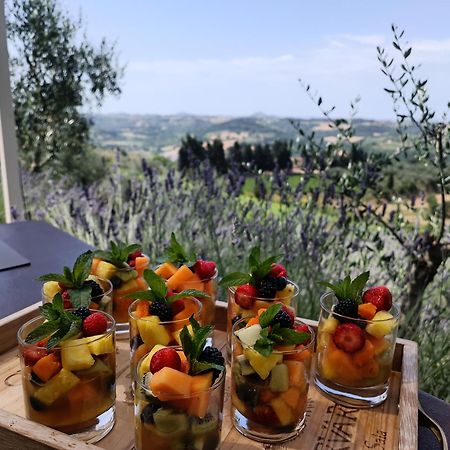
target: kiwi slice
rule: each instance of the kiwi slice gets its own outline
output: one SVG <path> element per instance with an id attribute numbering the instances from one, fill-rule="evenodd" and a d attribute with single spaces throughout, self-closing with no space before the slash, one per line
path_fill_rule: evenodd
<path id="1" fill-rule="evenodd" d="M 198 436 L 209 432 L 217 428 L 217 419 L 210 414 L 208 414 L 203 418 L 195 417 L 191 419 L 191 431 L 194 436 Z"/>
<path id="2" fill-rule="evenodd" d="M 177 413 L 173 412 L 173 410 L 161 408 L 153 414 L 153 418 L 156 427 L 160 432 L 165 433 L 178 433 L 187 431 L 188 427 L 188 419 L 186 415 L 181 413 Z"/>

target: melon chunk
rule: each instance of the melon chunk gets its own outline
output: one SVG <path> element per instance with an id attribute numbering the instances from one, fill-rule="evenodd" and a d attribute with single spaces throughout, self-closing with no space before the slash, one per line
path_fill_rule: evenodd
<path id="1" fill-rule="evenodd" d="M 239 330 L 234 333 L 239 339 L 245 347 L 253 347 L 258 339 L 261 337 L 260 334 L 262 329 L 259 323 L 247 327 Z"/>
<path id="2" fill-rule="evenodd" d="M 281 394 L 281 397 L 286 404 L 295 412 L 298 408 L 298 405 L 300 398 L 301 393 L 300 390 L 294 387 L 291 387 L 285 392 Z"/>
<path id="3" fill-rule="evenodd" d="M 189 402 L 188 415 L 192 416 L 193 415 L 202 418 L 206 415 L 211 394 L 210 388 L 212 384 L 212 379 L 213 373 L 211 372 L 202 374 L 196 375 L 192 377 L 191 388 L 191 394 L 199 393 L 192 396 Z"/>
<path id="4" fill-rule="evenodd" d="M 178 269 L 177 268 L 173 263 L 169 262 L 165 262 L 155 269 L 155 273 L 160 276 L 167 280 L 168 279 L 176 273 Z"/>
<path id="5" fill-rule="evenodd" d="M 284 362 L 287 366 L 289 374 L 289 386 L 294 386 L 300 389 L 301 393 L 305 390 L 308 382 L 307 371 L 304 364 L 300 361 L 293 361 L 289 360 Z"/>
<path id="6" fill-rule="evenodd" d="M 279 396 L 271 400 L 270 404 L 278 418 L 279 421 L 282 426 L 286 426 L 293 422 L 295 418 L 290 408 L 280 396 Z"/>
<path id="7" fill-rule="evenodd" d="M 164 346 L 170 343 L 171 337 L 165 326 L 160 324 L 160 320 L 158 316 L 149 316 L 149 317 L 138 319 L 137 322 L 139 333 L 143 341 L 149 349 L 152 349 L 155 345 L 159 344 Z"/>
<path id="8" fill-rule="evenodd" d="M 169 367 L 164 367 L 152 376 L 150 383 L 150 388 L 153 394 L 161 400 L 164 401 L 168 400 L 174 396 L 189 396 L 191 392 L 192 376 L 188 375 L 184 373 Z"/>
<path id="9" fill-rule="evenodd" d="M 171 289 L 175 291 L 179 290 L 179 286 L 186 281 L 187 281 L 193 277 L 194 273 L 190 270 L 188 266 L 184 265 L 182 265 L 176 272 L 175 274 L 170 277 L 167 281 L 167 288 Z"/>

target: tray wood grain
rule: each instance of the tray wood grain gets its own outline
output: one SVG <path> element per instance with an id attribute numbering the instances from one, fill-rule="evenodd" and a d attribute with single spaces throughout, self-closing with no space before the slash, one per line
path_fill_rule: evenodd
<path id="1" fill-rule="evenodd" d="M 388 399 L 383 405 L 369 410 L 343 407 L 336 404 L 324 396 L 311 384 L 305 429 L 297 439 L 273 448 L 314 450 L 341 449 L 413 450 L 417 448 L 418 420 L 417 345 L 411 341 L 398 339 L 396 349 Z M 133 402 L 130 390 L 129 359 L 129 346 L 127 341 L 117 341 L 117 384 L 116 423 L 111 433 L 95 445 L 85 444 L 64 434 L 25 419 L 18 355 L 16 345 L 16 333 L 21 324 L 38 313 L 36 304 L 0 321 L 0 436 L 1 448 L 5 450 L 21 449 L 98 450 L 102 449 L 131 450 L 134 446 Z M 230 380 L 227 374 L 221 450 L 243 450 L 249 448 L 263 448 L 262 444 L 250 440 L 241 435 L 233 428 L 230 417 Z M 220 347 L 226 346 L 226 303 L 217 302 L 215 343 Z M 305 320 L 314 327 L 316 322 Z"/>

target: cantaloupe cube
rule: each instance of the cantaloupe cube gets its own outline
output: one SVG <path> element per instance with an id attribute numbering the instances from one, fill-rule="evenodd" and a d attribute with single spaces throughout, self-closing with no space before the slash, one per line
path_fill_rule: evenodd
<path id="1" fill-rule="evenodd" d="M 177 268 L 173 263 L 169 262 L 165 262 L 155 269 L 155 273 L 160 276 L 167 280 L 168 279 L 175 274 L 178 269 Z"/>
<path id="2" fill-rule="evenodd" d="M 294 386 L 298 388 L 302 392 L 307 389 L 308 381 L 308 374 L 304 364 L 300 361 L 285 360 L 284 363 L 287 365 L 289 373 L 289 386 Z"/>
<path id="3" fill-rule="evenodd" d="M 294 421 L 294 416 L 291 410 L 288 406 L 280 396 L 274 398 L 270 403 L 275 413 L 276 414 L 281 425 L 284 426 L 288 425 Z"/>
<path id="4" fill-rule="evenodd" d="M 351 384 L 355 382 L 360 381 L 363 377 L 358 367 L 354 364 L 350 355 L 339 349 L 336 348 L 329 352 L 329 356 L 328 354 L 330 364 L 333 366 L 338 373 L 341 380 L 344 384 Z"/>
<path id="5" fill-rule="evenodd" d="M 61 364 L 58 358 L 54 353 L 50 353 L 40 359 L 33 365 L 32 370 L 35 375 L 41 380 L 45 382 L 49 381 L 49 380 L 61 370 Z"/>
<path id="6" fill-rule="evenodd" d="M 169 367 L 164 367 L 153 375 L 150 382 L 150 388 L 153 394 L 161 400 L 166 401 L 175 396 L 189 396 L 191 392 L 192 377 L 189 375 Z"/>
<path id="7" fill-rule="evenodd" d="M 139 276 L 142 276 L 145 269 L 149 267 L 148 266 L 150 261 L 148 257 L 145 256 L 135 257 L 135 264 L 134 268 L 137 272 Z"/>
<path id="8" fill-rule="evenodd" d="M 370 340 L 366 339 L 364 346 L 362 349 L 352 354 L 352 358 L 355 365 L 359 367 L 363 366 L 367 363 L 374 358 L 374 347 Z"/>
<path id="9" fill-rule="evenodd" d="M 134 317 L 139 318 L 146 317 L 144 316 L 149 316 L 149 311 L 150 303 L 146 300 L 141 300 L 136 306 L 134 313 Z"/>
<path id="10" fill-rule="evenodd" d="M 280 395 L 280 396 L 283 400 L 291 409 L 295 411 L 297 408 L 299 401 L 301 393 L 299 389 L 295 387 L 291 387 L 285 392 Z"/>
<path id="11" fill-rule="evenodd" d="M 372 343 L 374 352 L 375 355 L 378 356 L 389 348 L 391 344 L 390 342 L 383 338 L 377 338 L 373 336 L 369 335 L 366 335 L 368 340 Z"/>
<path id="12" fill-rule="evenodd" d="M 179 286 L 184 282 L 187 281 L 193 277 L 194 273 L 190 270 L 188 266 L 184 265 L 182 265 L 167 281 L 167 288 L 177 291 L 179 290 Z"/>
<path id="13" fill-rule="evenodd" d="M 171 325 L 174 331 L 181 329 L 190 322 L 187 320 L 193 315 L 195 318 L 199 312 L 199 308 L 198 304 L 191 300 L 186 300 L 184 309 L 178 313 L 174 315 L 173 320 L 178 322 Z"/>
<path id="14" fill-rule="evenodd" d="M 199 393 L 197 395 L 193 395 L 190 400 L 188 410 L 188 415 L 193 415 L 202 418 L 206 415 L 211 394 L 211 391 L 207 390 L 212 386 L 212 372 L 208 372 L 193 376 L 191 384 L 191 394 Z"/>
<path id="15" fill-rule="evenodd" d="M 92 261 L 91 272 L 91 274 L 96 275 L 97 271 L 98 264 L 99 264 L 101 260 L 99 258 L 95 258 L 95 256 Z"/>
<path id="16" fill-rule="evenodd" d="M 136 366 L 140 359 L 144 357 L 144 355 L 148 353 L 149 349 L 148 348 L 145 344 L 140 344 L 142 345 L 138 346 L 133 355 L 131 362 L 133 367 Z M 149 364 L 148 364 L 145 371 L 143 370 L 139 372 L 139 376 L 143 377 L 145 373 L 149 371 Z M 155 346 L 154 348 L 155 348 L 159 346 Z"/>

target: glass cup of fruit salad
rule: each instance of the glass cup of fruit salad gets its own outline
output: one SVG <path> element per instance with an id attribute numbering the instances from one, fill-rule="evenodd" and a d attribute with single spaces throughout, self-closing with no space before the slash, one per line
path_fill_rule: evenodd
<path id="1" fill-rule="evenodd" d="M 182 331 L 182 347 L 178 348 L 159 346 L 143 357 L 137 365 L 134 376 L 135 402 L 135 446 L 137 450 L 195 449 L 202 450 L 213 450 L 218 448 L 220 444 L 225 377 L 224 359 L 219 349 L 209 346 L 205 347 L 206 337 L 213 330 L 211 326 L 201 327 L 195 320 L 191 319 L 191 332 L 185 326 Z"/>
<path id="2" fill-rule="evenodd" d="M 147 289 L 146 283 L 143 277 L 143 271 L 149 267 L 150 258 L 142 253 L 138 244 L 127 244 L 120 242 L 117 243 L 111 242 L 109 251 L 96 251 L 92 264 L 91 273 L 101 278 L 106 279 L 111 281 L 113 288 L 113 309 L 112 314 L 117 324 L 117 333 L 118 337 L 126 337 L 128 330 L 128 309 L 133 300 L 126 296 L 131 293 Z"/>
<path id="3" fill-rule="evenodd" d="M 93 252 L 89 251 L 80 255 L 75 262 L 72 269 L 65 267 L 63 274 L 45 274 L 38 279 L 45 282 L 42 287 L 42 303 L 51 303 L 56 294 L 61 294 L 63 300 L 63 304 L 65 309 L 77 308 L 83 306 L 93 309 L 97 309 L 112 314 L 112 285 L 110 281 L 106 279 L 102 279 L 89 274 L 93 258 Z"/>
<path id="4" fill-rule="evenodd" d="M 180 347 L 181 343 L 180 332 L 186 324 L 190 330 L 189 318 L 193 317 L 201 322 L 202 303 L 195 297 L 189 295 L 193 293 L 200 297 L 206 295 L 202 292 L 192 291 L 182 291 L 176 294 L 168 290 L 164 279 L 151 270 L 147 270 L 143 273 L 150 290 L 130 294 L 130 296 L 139 298 L 130 305 L 129 312 L 130 334 L 130 361 L 132 374 L 137 363 L 143 355 L 156 348 L 168 346 Z"/>
<path id="5" fill-rule="evenodd" d="M 386 286 L 377 286 L 369 288 L 362 293 L 370 273 L 365 272 L 353 280 L 349 277 L 335 285 L 323 283 L 333 291 L 323 294 L 320 300 L 321 310 L 317 334 L 315 385 L 335 401 L 344 405 L 361 408 L 379 405 L 387 398 L 400 313 L 399 309 L 392 303 L 392 295 Z"/>
<path id="6" fill-rule="evenodd" d="M 284 305 L 274 304 L 262 311 L 257 317 L 239 319 L 233 327 L 231 373 L 232 382 L 231 393 L 233 423 L 237 430 L 246 437 L 265 443 L 274 444 L 295 438 L 304 427 L 314 342 L 314 331 L 307 325 L 294 317 Z"/>
<path id="7" fill-rule="evenodd" d="M 71 435 L 86 442 L 96 442 L 106 435 L 113 427 L 115 419 L 115 356 L 115 323 L 113 318 L 104 312 L 82 308 L 64 311 L 61 294 L 56 294 L 53 303 L 48 303 L 41 307 L 41 315 L 25 323 L 18 331 L 18 339 L 26 417 L 31 420 Z"/>
<path id="8" fill-rule="evenodd" d="M 201 319 L 202 324 L 213 324 L 215 317 L 215 304 L 217 296 L 218 274 L 217 268 L 215 262 L 198 258 L 195 253 L 189 254 L 183 246 L 178 242 L 174 233 L 172 233 L 170 245 L 166 250 L 166 261 L 156 268 L 155 272 L 166 280 L 168 289 L 176 293 L 185 290 L 193 289 L 205 293 L 209 296 L 196 298 L 203 304 Z"/>

